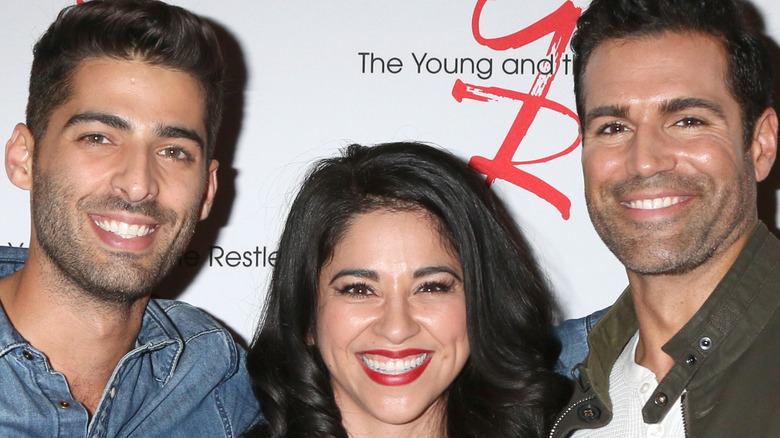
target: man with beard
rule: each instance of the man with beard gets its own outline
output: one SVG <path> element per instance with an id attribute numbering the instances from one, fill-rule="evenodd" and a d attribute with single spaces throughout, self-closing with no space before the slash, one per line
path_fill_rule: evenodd
<path id="1" fill-rule="evenodd" d="M 14 185 L 31 191 L 32 231 L 28 256 L 22 269 L 0 280 L 0 436 L 179 437 L 237 437 L 260 418 L 244 366 L 245 356 L 228 332 L 204 313 L 184 303 L 150 299 L 151 292 L 188 244 L 197 221 L 207 217 L 215 194 L 217 163 L 212 157 L 221 111 L 223 65 L 215 34 L 206 21 L 185 10 L 152 0 L 91 1 L 64 9 L 34 47 L 26 124 L 17 124 L 6 146 L 6 172 Z"/>
<path id="2" fill-rule="evenodd" d="M 761 437 L 780 436 L 780 375 L 774 368 L 780 349 L 780 243 L 757 218 L 756 184 L 767 176 L 776 156 L 778 119 L 772 105 L 772 72 L 766 48 L 741 22 L 741 11 L 732 0 L 594 0 L 578 21 L 578 30 L 573 38 L 575 91 L 583 141 L 582 158 L 587 206 L 597 232 L 626 269 L 630 286 L 588 335 L 589 356 L 574 371 L 575 395 L 557 420 L 551 436 L 598 437 Z M 590 320 L 564 323 L 560 336 L 569 349 L 579 346 L 573 328 Z"/>

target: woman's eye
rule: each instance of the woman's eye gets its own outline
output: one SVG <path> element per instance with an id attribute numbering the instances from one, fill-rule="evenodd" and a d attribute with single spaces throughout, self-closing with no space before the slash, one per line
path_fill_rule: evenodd
<path id="1" fill-rule="evenodd" d="M 348 295 L 359 296 L 365 296 L 374 295 L 373 291 L 368 285 L 364 284 L 351 284 L 338 289 L 339 293 Z"/>
<path id="2" fill-rule="evenodd" d="M 454 283 L 436 282 L 426 282 L 418 288 L 417 292 L 428 293 L 443 293 L 450 292 L 454 286 Z"/>

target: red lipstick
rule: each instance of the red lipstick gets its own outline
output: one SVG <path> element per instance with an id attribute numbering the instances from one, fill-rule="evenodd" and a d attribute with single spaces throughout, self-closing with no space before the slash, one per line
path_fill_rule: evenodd
<path id="1" fill-rule="evenodd" d="M 398 351 L 380 350 L 374 350 L 359 352 L 357 356 L 370 355 L 382 356 L 393 359 L 399 359 L 411 356 L 417 356 L 423 354 L 428 354 L 422 364 L 402 374 L 386 374 L 369 368 L 362 357 L 357 357 L 364 371 L 372 380 L 381 385 L 388 386 L 399 386 L 408 384 L 413 382 L 419 378 L 427 367 L 433 354 L 431 350 L 413 349 L 407 349 Z"/>

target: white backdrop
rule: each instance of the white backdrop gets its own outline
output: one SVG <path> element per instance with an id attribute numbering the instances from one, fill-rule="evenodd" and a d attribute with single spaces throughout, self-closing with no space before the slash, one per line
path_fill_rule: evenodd
<path id="1" fill-rule="evenodd" d="M 495 180 L 493 186 L 507 202 L 535 249 L 568 317 L 580 316 L 610 304 L 627 284 L 624 271 L 594 233 L 584 205 L 568 42 L 576 17 L 589 0 L 406 1 L 402 0 L 303 0 L 282 2 L 239 0 L 174 0 L 178 4 L 209 18 L 220 27 L 230 65 L 228 110 L 216 156 L 221 160 L 219 197 L 211 217 L 200 226 L 195 243 L 159 293 L 190 302 L 214 315 L 245 339 L 249 339 L 260 314 L 281 226 L 301 177 L 314 159 L 335 154 L 352 141 L 367 144 L 390 141 L 413 140 L 431 142 L 454 151 Z M 0 2 L 0 37 L 4 67 L 0 68 L 0 133 L 9 137 L 15 123 L 23 121 L 32 45 L 61 9 L 76 0 L 27 0 Z M 0 178 L 0 244 L 29 246 L 28 193 L 14 187 L 5 177 Z M 780 41 L 780 4 L 775 0 L 753 2 L 773 40 Z M 770 181 L 763 217 L 775 226 L 777 183 Z"/>

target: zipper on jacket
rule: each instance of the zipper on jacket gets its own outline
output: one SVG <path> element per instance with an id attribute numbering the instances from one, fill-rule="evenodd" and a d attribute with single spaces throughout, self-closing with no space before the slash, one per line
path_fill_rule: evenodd
<path id="1" fill-rule="evenodd" d="M 683 392 L 681 395 L 681 404 L 682 420 L 684 436 L 687 437 L 689 436 L 687 422 L 687 413 L 686 400 L 687 390 L 683 390 Z"/>
<path id="2" fill-rule="evenodd" d="M 596 398 L 595 394 L 590 396 L 589 396 L 578 401 L 568 406 L 567 409 L 562 412 L 558 417 L 552 427 L 550 433 L 548 437 L 553 438 L 554 435 L 558 426 L 565 416 L 569 414 L 574 408 L 582 403 L 592 399 Z"/>

